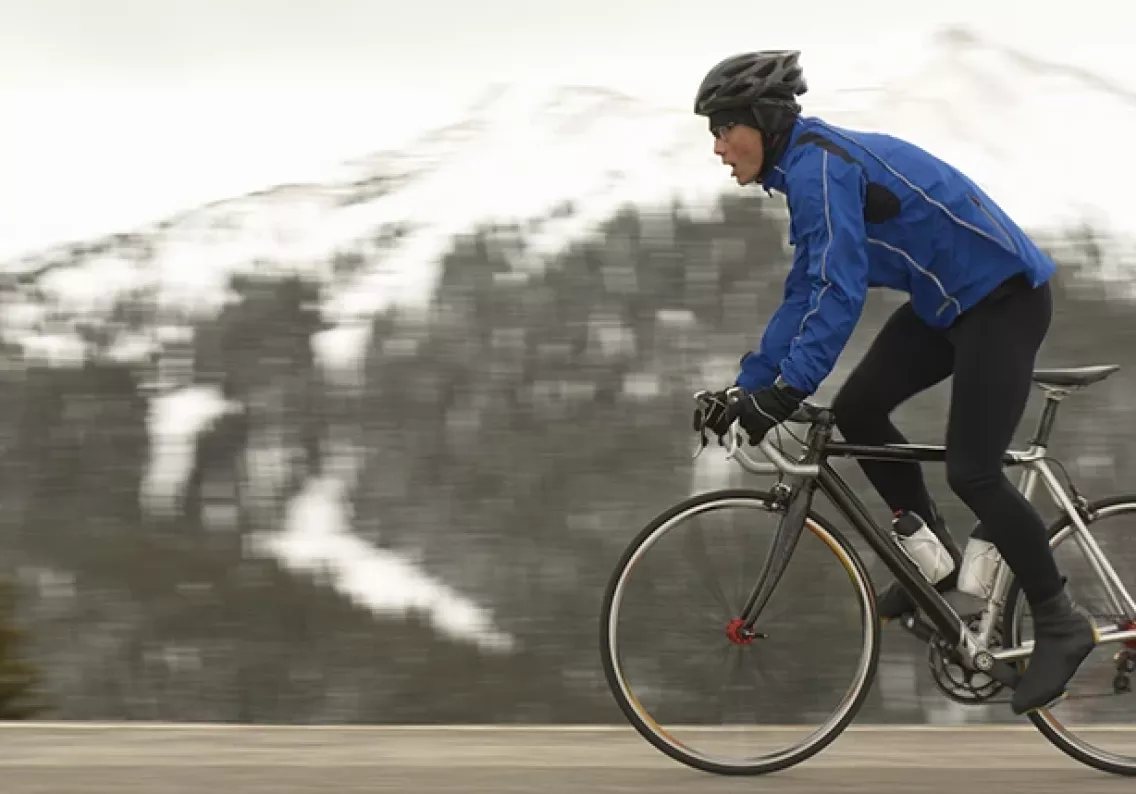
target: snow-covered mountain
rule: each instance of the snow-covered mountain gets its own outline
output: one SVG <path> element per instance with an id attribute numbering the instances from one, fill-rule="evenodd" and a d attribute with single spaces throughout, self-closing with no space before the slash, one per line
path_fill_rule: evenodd
<path id="1" fill-rule="evenodd" d="M 594 88 L 567 88 L 554 92 L 495 86 L 476 103 L 463 121 L 424 136 L 405 151 L 385 151 L 344 163 L 321 183 L 283 185 L 191 209 L 160 223 L 75 245 L 60 245 L 5 265 L 35 281 L 42 300 L 67 313 L 105 312 L 126 292 L 148 295 L 157 308 L 210 313 L 226 301 L 225 282 L 232 271 L 277 269 L 310 272 L 326 282 L 324 315 L 332 326 L 357 326 L 389 302 L 418 302 L 429 294 L 438 259 L 457 236 L 487 222 L 519 223 L 524 229 L 523 245 L 513 245 L 518 267 L 537 263 L 606 218 L 622 203 L 667 205 L 675 197 L 697 211 L 718 193 L 738 190 L 712 153 L 704 121 L 687 112 L 658 108 L 616 92 Z M 1136 176 L 1136 161 L 1121 144 L 1136 134 L 1136 94 L 1083 71 L 1029 57 L 963 32 L 951 30 L 935 39 L 920 71 L 851 104 L 818 87 L 807 99 L 806 112 L 824 115 L 835 123 L 894 132 L 960 164 L 1026 223 L 1039 226 L 1085 219 L 1124 233 L 1136 225 L 1126 214 L 1125 188 Z M 335 253 L 358 253 L 369 266 L 333 278 L 331 264 Z M 6 335 L 27 338 L 37 310 L 8 313 Z M 357 349 L 366 335 L 343 334 Z"/>
<path id="2" fill-rule="evenodd" d="M 186 316 L 210 316 L 231 299 L 227 279 L 236 272 L 303 272 L 320 281 L 325 330 L 313 343 L 322 365 L 355 376 L 375 312 L 392 303 L 417 304 L 429 297 L 440 260 L 459 235 L 492 223 L 519 226 L 519 238 L 499 240 L 519 270 L 536 266 L 628 204 L 666 207 L 678 199 L 694 213 L 711 209 L 716 195 L 740 191 L 714 155 L 704 120 L 685 110 L 666 109 L 602 88 L 539 89 L 497 85 L 486 91 L 461 121 L 421 136 L 412 146 L 346 161 L 318 182 L 286 184 L 188 209 L 163 221 L 72 244 L 62 244 L 0 265 L 0 335 L 38 357 L 65 362 L 81 359 L 91 348 L 79 339 L 78 324 L 102 324 L 123 300 L 153 316 L 140 329 L 112 328 L 109 355 L 138 359 L 187 342 Z M 1136 94 L 1079 69 L 1030 57 L 955 29 L 932 40 L 920 70 L 876 89 L 841 93 L 816 87 L 805 98 L 806 110 L 847 126 L 897 133 L 961 165 L 1022 221 L 1036 227 L 1087 220 L 1114 233 L 1134 231 L 1136 219 L 1127 217 L 1126 187 L 1136 179 L 1136 160 L 1123 144 L 1136 136 Z"/>
<path id="3" fill-rule="evenodd" d="M 146 294 L 161 313 L 212 313 L 226 302 L 228 275 L 243 270 L 308 272 L 328 282 L 324 312 L 329 325 L 349 328 L 361 324 L 390 302 L 415 303 L 429 296 L 437 262 L 456 237 L 486 222 L 521 223 L 526 229 L 522 267 L 552 254 L 627 203 L 666 203 L 675 195 L 696 204 L 722 190 L 726 175 L 713 156 L 703 121 L 691 115 L 658 108 L 604 89 L 567 88 L 551 94 L 500 86 L 489 91 L 462 122 L 425 136 L 407 151 L 378 153 L 346 163 L 324 182 L 281 186 L 187 210 L 176 217 L 122 234 L 76 244 L 60 245 L 7 264 L 3 269 L 37 285 L 36 303 L 46 302 L 68 315 L 108 312 L 118 297 L 130 292 Z M 5 330 L 9 338 L 27 339 L 41 311 L 16 312 Z M 331 265 L 335 254 L 357 254 L 373 266 L 334 278 Z M 339 334 L 357 349 L 366 340 L 358 334 Z"/>

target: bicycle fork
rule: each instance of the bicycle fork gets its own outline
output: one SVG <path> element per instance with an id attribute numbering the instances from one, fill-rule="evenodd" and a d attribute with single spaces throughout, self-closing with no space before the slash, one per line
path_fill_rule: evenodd
<path id="1" fill-rule="evenodd" d="M 790 497 L 787 509 L 779 523 L 772 546 L 753 590 L 742 610 L 741 625 L 737 632 L 744 638 L 755 637 L 754 626 L 785 571 L 800 539 L 817 485 L 815 478 L 804 478 L 799 487 L 790 489 Z"/>

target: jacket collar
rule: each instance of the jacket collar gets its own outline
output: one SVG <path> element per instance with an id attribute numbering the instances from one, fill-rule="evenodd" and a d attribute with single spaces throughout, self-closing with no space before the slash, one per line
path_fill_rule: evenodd
<path id="1" fill-rule="evenodd" d="M 767 172 L 765 177 L 761 180 L 760 185 L 767 193 L 774 190 L 782 193 L 786 193 L 786 173 L 783 167 L 786 160 L 785 153 L 791 148 L 802 133 L 804 128 L 804 124 L 801 117 L 797 117 L 789 131 L 788 139 L 779 147 L 769 154 L 774 158 L 773 165 Z"/>

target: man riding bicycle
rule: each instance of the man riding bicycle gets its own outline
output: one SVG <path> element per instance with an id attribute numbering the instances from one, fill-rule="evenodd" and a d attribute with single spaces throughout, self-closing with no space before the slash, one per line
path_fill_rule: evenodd
<path id="1" fill-rule="evenodd" d="M 829 374 L 857 324 L 869 287 L 887 287 L 907 293 L 911 298 L 891 315 L 832 403 L 836 423 L 847 442 L 865 444 L 907 443 L 888 417 L 899 404 L 953 375 L 946 441 L 946 477 L 953 492 L 972 510 L 1021 584 L 1034 618 L 1035 649 L 1011 704 L 1016 715 L 1047 706 L 1062 695 L 1068 682 L 1097 642 L 1092 620 L 1072 601 L 1052 555 L 1041 516 L 1004 475 L 1001 462 L 1027 404 L 1036 354 L 1049 328 L 1052 309 L 1049 283 L 1056 266 L 990 197 L 963 173 L 910 143 L 885 134 L 851 131 L 802 114 L 795 97 L 808 90 L 797 51 L 760 51 L 730 57 L 711 68 L 698 89 L 694 112 L 708 118 L 715 151 L 740 185 L 753 184 L 785 195 L 790 213 L 789 240 L 795 250 L 781 305 L 769 320 L 757 350 L 745 354 L 734 386 L 742 388 L 742 399 L 728 402 L 725 389 L 719 391 L 705 425 L 722 437 L 736 418 L 754 445 L 771 429 L 787 419 Z M 921 515 L 955 560 L 955 572 L 935 585 L 943 593 L 955 586 L 961 554 L 931 499 L 918 463 L 860 460 L 863 471 L 893 511 Z M 881 617 L 895 617 L 914 610 L 914 601 L 897 583 L 880 595 Z"/>

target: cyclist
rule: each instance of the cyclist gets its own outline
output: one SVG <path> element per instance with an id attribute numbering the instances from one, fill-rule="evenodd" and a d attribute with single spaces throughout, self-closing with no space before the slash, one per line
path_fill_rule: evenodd
<path id="1" fill-rule="evenodd" d="M 1072 600 L 1050 550 L 1042 518 L 1002 472 L 1002 455 L 1009 446 L 1028 399 L 1035 357 L 1050 325 L 1053 263 L 982 189 L 958 170 L 912 144 L 889 135 L 848 130 L 803 114 L 796 98 L 808 90 L 797 51 L 760 51 L 731 56 L 711 68 L 698 89 L 693 111 L 708 118 L 714 150 L 740 185 L 753 184 L 785 195 L 790 215 L 789 238 L 795 253 L 785 282 L 783 302 L 769 320 L 757 349 L 743 355 L 735 385 L 743 390 L 743 398 L 729 404 L 722 389 L 704 422 L 720 439 L 736 418 L 754 444 L 793 413 L 830 373 L 858 321 L 869 287 L 887 287 L 907 293 L 910 299 L 892 314 L 832 402 L 837 425 L 847 442 L 868 444 L 907 443 L 888 416 L 900 403 L 953 375 L 946 441 L 946 474 L 950 488 L 975 514 L 1022 585 L 1035 619 L 1035 651 L 1011 703 L 1016 715 L 1047 706 L 1057 699 L 1098 638 L 1090 617 Z M 956 572 L 935 586 L 943 593 L 955 586 L 961 554 L 932 502 L 919 464 L 860 460 L 863 471 L 892 510 L 923 516 L 955 560 Z M 893 617 L 915 609 L 911 597 L 895 582 L 880 597 L 881 617 Z"/>

